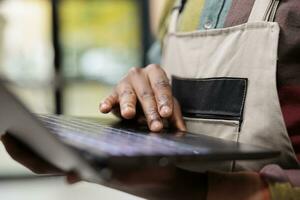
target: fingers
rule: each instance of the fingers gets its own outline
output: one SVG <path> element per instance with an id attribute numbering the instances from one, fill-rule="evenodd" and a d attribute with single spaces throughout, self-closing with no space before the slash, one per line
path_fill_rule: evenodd
<path id="1" fill-rule="evenodd" d="M 121 116 L 126 119 L 131 119 L 135 117 L 136 113 L 136 106 L 137 98 L 135 92 L 131 86 L 127 81 L 124 81 L 124 82 L 120 84 L 117 90 L 117 92 L 119 100 Z"/>
<path id="2" fill-rule="evenodd" d="M 105 113 L 111 112 L 118 117 L 122 117 L 126 119 L 131 119 L 135 117 L 136 113 L 136 106 L 137 98 L 135 93 L 133 89 L 126 79 L 125 79 L 118 85 L 114 92 L 101 103 L 99 108 L 100 112 Z"/>
<path id="3" fill-rule="evenodd" d="M 112 112 L 116 115 L 126 119 L 131 119 L 135 118 L 139 121 L 145 121 L 140 116 L 143 114 L 147 122 L 149 129 L 154 132 L 158 132 L 162 130 L 163 126 L 163 120 L 167 119 L 173 123 L 173 126 L 180 130 L 186 130 L 180 109 L 179 104 L 173 100 L 172 92 L 170 84 L 165 72 L 157 65 L 148 65 L 146 68 L 132 68 L 125 78 L 119 83 L 113 93 L 100 104 L 100 112 L 105 113 Z M 142 113 L 137 108 L 137 104 L 141 107 Z"/>
<path id="4" fill-rule="evenodd" d="M 173 100 L 172 96 L 171 87 L 169 83 L 169 81 L 164 71 L 157 65 L 149 65 L 151 66 L 147 67 L 149 80 L 154 93 L 159 113 L 161 117 L 166 118 L 170 117 L 172 115 L 173 109 Z"/>
<path id="5" fill-rule="evenodd" d="M 171 120 L 173 126 L 177 129 L 182 131 L 186 131 L 186 126 L 183 119 L 181 111 L 180 106 L 177 100 L 174 97 L 173 102 L 174 102 L 173 113 Z"/>
<path id="6" fill-rule="evenodd" d="M 148 126 L 150 130 L 156 132 L 160 131 L 163 127 L 162 121 L 160 115 L 159 115 L 155 97 L 149 81 L 147 76 L 141 71 L 142 70 L 137 68 L 131 71 L 132 74 L 130 80 L 134 90 L 141 105 L 144 113 L 147 120 Z"/>
<path id="7" fill-rule="evenodd" d="M 114 91 L 111 95 L 107 97 L 104 101 L 100 103 L 99 108 L 100 112 L 105 113 L 106 113 L 110 112 L 113 108 L 115 106 L 118 104 L 118 96 L 116 92 Z"/>

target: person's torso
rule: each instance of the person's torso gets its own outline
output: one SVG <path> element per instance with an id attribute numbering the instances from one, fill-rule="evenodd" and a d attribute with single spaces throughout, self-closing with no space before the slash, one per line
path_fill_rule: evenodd
<path id="1" fill-rule="evenodd" d="M 295 151 L 300 161 L 300 11 L 300 0 L 282 0 L 276 13 L 275 17 L 275 21 L 279 23 L 281 29 L 280 34 L 278 54 L 277 73 L 277 82 L 279 98 L 284 119 Z M 187 0 L 182 8 L 177 29 L 178 32 L 188 32 L 196 30 L 200 30 L 222 28 L 234 26 L 241 24 L 246 23 L 250 14 L 254 1 L 255 0 Z"/>

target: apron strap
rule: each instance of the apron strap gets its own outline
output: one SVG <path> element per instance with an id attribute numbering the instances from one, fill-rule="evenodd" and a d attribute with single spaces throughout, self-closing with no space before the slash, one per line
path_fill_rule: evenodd
<path id="1" fill-rule="evenodd" d="M 177 24 L 180 12 L 180 10 L 183 4 L 183 0 L 176 0 L 176 1 L 172 10 L 172 12 L 169 23 L 168 29 L 168 33 L 175 33 L 177 29 Z"/>
<path id="2" fill-rule="evenodd" d="M 249 17 L 248 22 L 267 21 L 274 21 L 275 16 L 280 0 L 255 0 L 251 13 Z"/>

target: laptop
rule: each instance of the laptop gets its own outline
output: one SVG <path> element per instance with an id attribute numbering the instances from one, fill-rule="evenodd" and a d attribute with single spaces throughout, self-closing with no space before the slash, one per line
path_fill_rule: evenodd
<path id="1" fill-rule="evenodd" d="M 179 165 L 183 163 L 188 162 L 196 168 L 199 166 L 208 166 L 207 163 L 223 163 L 227 161 L 238 160 L 252 160 L 273 158 L 279 155 L 279 151 L 266 149 L 246 144 L 238 143 L 211 137 L 201 134 L 197 134 L 172 130 L 165 130 L 158 134 L 149 132 L 148 128 L 128 121 L 119 121 L 97 118 L 82 118 L 65 116 L 49 115 L 37 115 L 30 113 L 22 103 L 7 89 L 3 83 L 0 83 L 0 133 L 8 132 L 21 141 L 43 158 L 57 167 L 64 171 L 77 171 L 84 180 L 101 183 L 105 179 L 109 177 L 110 168 L 143 167 L 164 167 L 170 165 Z"/>

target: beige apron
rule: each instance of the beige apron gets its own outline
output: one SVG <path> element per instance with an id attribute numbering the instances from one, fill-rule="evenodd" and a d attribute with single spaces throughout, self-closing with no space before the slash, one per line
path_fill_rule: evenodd
<path id="1" fill-rule="evenodd" d="M 285 168 L 300 167 L 298 163 L 289 138 L 282 115 L 277 93 L 276 78 L 277 56 L 279 29 L 278 23 L 268 21 L 273 18 L 278 5 L 278 0 L 256 0 L 249 19 L 247 23 L 233 27 L 211 30 L 177 33 L 176 28 L 179 11 L 180 3 L 174 8 L 170 23 L 169 32 L 165 38 L 162 64 L 173 84 L 173 91 L 181 104 L 186 124 L 189 131 L 197 133 L 201 133 L 220 138 L 250 144 L 281 151 L 281 156 L 275 159 L 248 161 L 235 161 L 219 164 L 215 169 L 228 170 L 260 170 L 265 164 L 276 163 Z"/>

